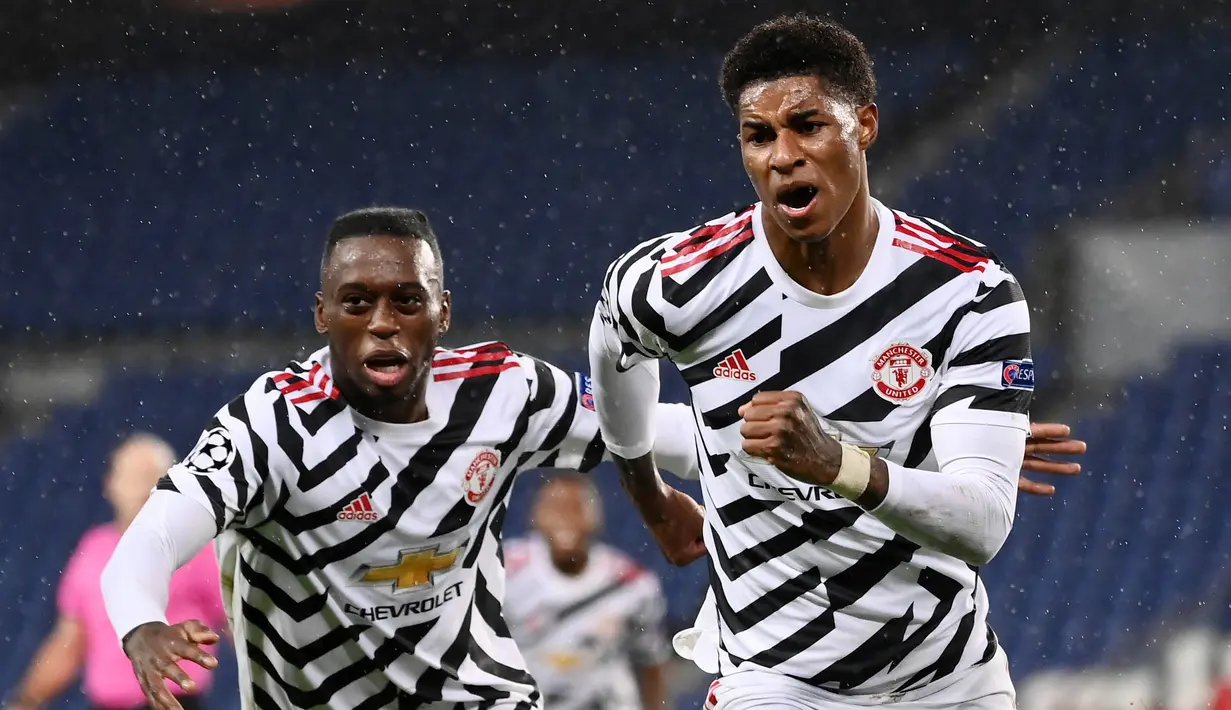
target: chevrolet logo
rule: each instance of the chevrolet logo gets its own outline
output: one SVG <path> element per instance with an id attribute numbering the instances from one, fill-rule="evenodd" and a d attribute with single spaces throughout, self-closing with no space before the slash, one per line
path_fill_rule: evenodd
<path id="1" fill-rule="evenodd" d="M 441 554 L 438 545 L 429 549 L 407 550 L 402 551 L 398 562 L 387 566 L 364 566 L 358 573 L 359 583 L 377 586 L 389 584 L 395 593 L 431 586 L 435 583 L 435 573 L 446 571 L 454 567 L 460 555 L 460 547 Z"/>

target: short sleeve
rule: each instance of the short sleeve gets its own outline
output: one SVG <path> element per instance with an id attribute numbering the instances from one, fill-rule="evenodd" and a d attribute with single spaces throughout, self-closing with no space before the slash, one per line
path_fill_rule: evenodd
<path id="1" fill-rule="evenodd" d="M 57 611 L 60 616 L 65 618 L 82 619 L 85 615 L 83 600 L 89 598 L 89 587 L 88 558 L 91 532 L 82 537 L 67 563 L 59 580 L 56 597 Z"/>
<path id="2" fill-rule="evenodd" d="M 581 373 L 567 372 L 545 361 L 527 355 L 517 354 L 519 363 L 527 377 L 529 388 L 526 448 L 538 459 L 532 462 L 536 467 L 563 468 L 587 472 L 601 462 L 606 451 L 600 434 L 592 384 L 589 377 Z"/>
<path id="3" fill-rule="evenodd" d="M 255 388 L 231 402 L 219 411 L 203 431 L 189 454 L 171 468 L 158 485 L 159 489 L 179 492 L 204 506 L 214 517 L 218 532 L 250 523 L 248 512 L 263 498 L 263 488 L 268 476 L 268 451 L 261 439 L 252 429 L 252 415 L 264 403 Z"/>
<path id="4" fill-rule="evenodd" d="M 1020 285 L 1010 274 L 992 263 L 973 300 L 964 306 L 965 312 L 955 329 L 948 356 L 939 373 L 940 388 L 933 409 L 932 424 L 989 424 L 1029 430 L 1029 409 L 1034 389 L 1035 376 L 1031 348 L 1029 309 Z"/>

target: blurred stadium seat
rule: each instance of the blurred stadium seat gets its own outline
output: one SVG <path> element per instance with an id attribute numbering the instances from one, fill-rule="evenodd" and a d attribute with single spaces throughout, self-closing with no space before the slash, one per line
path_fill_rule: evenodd
<path id="1" fill-rule="evenodd" d="M 717 98 L 717 55 L 603 62 L 571 61 L 533 66 L 421 69 L 374 64 L 305 74 L 265 69 L 85 80 L 56 87 L 42 107 L 0 134 L 0 203 L 24 206 L 8 215 L 11 233 L 23 237 L 0 261 L 0 333 L 158 332 L 183 328 L 287 327 L 306 323 L 307 295 L 315 291 L 321 239 L 334 215 L 375 202 L 424 207 L 440 232 L 455 303 L 465 318 L 589 313 L 595 295 L 590 290 L 611 258 L 634 243 L 715 216 L 752 200 L 731 141 L 732 120 Z M 906 110 L 966 54 L 960 45 L 919 45 L 880 58 L 886 115 Z M 115 273 L 141 273 L 141 279 L 115 280 Z M 36 293 L 39 307 L 22 307 Z"/>
<path id="2" fill-rule="evenodd" d="M 1124 188 L 1179 159 L 1192 129 L 1202 126 L 1223 131 L 1231 103 L 1226 91 L 1207 91 L 1210 85 L 1224 86 L 1231 71 L 1231 58 L 1225 50 L 1231 43 L 1231 29 L 1212 25 L 1190 34 L 1142 34 L 1116 38 L 1101 33 L 1080 43 L 1070 65 L 1054 65 L 1044 92 L 1028 106 L 1003 109 L 984 130 L 954 145 L 950 161 L 935 174 L 921 175 L 905 190 L 901 203 L 922 214 L 931 216 L 994 247 L 1010 267 L 1024 273 L 1031 263 L 1033 239 L 1076 216 L 1088 216 L 1099 206 L 1119 196 Z M 1219 189 L 1211 179 L 1211 203 L 1226 204 L 1231 189 Z"/>

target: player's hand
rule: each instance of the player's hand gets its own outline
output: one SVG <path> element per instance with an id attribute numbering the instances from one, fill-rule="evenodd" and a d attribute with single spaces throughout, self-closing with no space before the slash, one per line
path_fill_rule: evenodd
<path id="1" fill-rule="evenodd" d="M 813 411 L 803 395 L 794 391 L 767 391 L 756 393 L 750 402 L 741 406 L 738 413 L 745 419 L 740 430 L 743 441 L 742 448 L 748 454 L 763 459 L 792 478 L 818 485 L 830 484 L 837 476 L 842 464 L 842 448 L 838 441 L 822 430 L 819 417 Z"/>
<path id="2" fill-rule="evenodd" d="M 192 692 L 196 689 L 195 684 L 179 665 L 178 661 L 189 660 L 211 671 L 217 667 L 217 659 L 202 649 L 202 645 L 210 645 L 219 642 L 219 635 L 197 620 L 191 620 L 173 625 L 154 622 L 137 627 L 126 639 L 123 650 L 131 661 L 138 681 L 153 710 L 176 710 L 182 707 L 165 685 L 164 679 L 170 679 L 186 691 Z"/>
<path id="3" fill-rule="evenodd" d="M 647 526 L 667 560 L 676 566 L 685 566 L 702 557 L 706 554 L 703 536 L 704 532 L 704 509 L 690 496 L 673 488 L 668 488 L 662 501 L 656 506 L 660 514 L 660 520 L 653 522 L 647 521 Z"/>
<path id="4" fill-rule="evenodd" d="M 1085 441 L 1069 439 L 1070 427 L 1063 423 L 1031 423 L 1030 435 L 1026 443 L 1026 454 L 1022 467 L 1023 471 L 1059 475 L 1078 475 L 1081 470 L 1080 464 L 1050 461 L 1046 455 L 1080 455 L 1086 452 L 1087 447 Z M 1036 482 L 1023 476 L 1019 476 L 1018 488 L 1021 492 L 1042 496 L 1052 496 L 1056 490 L 1053 485 Z"/>

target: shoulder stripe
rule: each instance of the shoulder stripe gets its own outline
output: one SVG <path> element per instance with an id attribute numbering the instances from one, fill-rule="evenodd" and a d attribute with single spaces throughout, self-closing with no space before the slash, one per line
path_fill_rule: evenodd
<path id="1" fill-rule="evenodd" d="M 315 363 L 306 373 L 298 374 L 286 371 L 275 374 L 271 378 L 278 390 L 285 395 L 301 393 L 289 400 L 292 405 L 298 406 L 312 402 L 328 399 L 336 399 L 340 398 L 340 393 L 324 370 L 320 363 Z"/>
<path id="2" fill-rule="evenodd" d="M 964 272 L 983 271 L 990 260 L 986 253 L 955 237 L 941 234 L 917 220 L 913 220 L 899 212 L 895 212 L 895 232 L 899 235 L 894 238 L 893 245 L 945 263 Z"/>
<path id="3" fill-rule="evenodd" d="M 661 275 L 665 278 L 689 269 L 722 254 L 740 244 L 752 238 L 751 221 L 751 210 L 745 213 L 723 227 L 709 238 L 704 241 L 693 243 L 664 256 L 661 260 L 662 268 Z"/>
<path id="4" fill-rule="evenodd" d="M 946 248 L 951 248 L 960 253 L 964 253 L 976 258 L 988 258 L 987 249 L 962 236 L 950 231 L 946 231 L 942 234 L 940 230 L 932 228 L 929 221 L 911 216 L 901 212 L 895 212 L 895 225 L 907 227 L 915 236 L 926 235 L 928 242 Z"/>
<path id="5" fill-rule="evenodd" d="M 432 362 L 433 380 L 437 382 L 494 375 L 520 366 L 516 356 L 508 346 L 501 342 L 495 342 L 451 350 L 437 349 Z"/>

